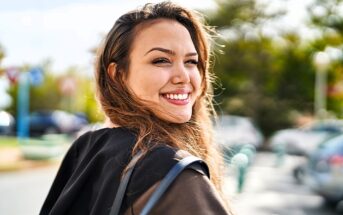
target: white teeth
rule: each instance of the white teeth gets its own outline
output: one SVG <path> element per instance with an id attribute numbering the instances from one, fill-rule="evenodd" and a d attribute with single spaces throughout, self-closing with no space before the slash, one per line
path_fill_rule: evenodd
<path id="1" fill-rule="evenodd" d="M 188 98 L 188 94 L 165 94 L 165 95 L 168 99 L 179 100 L 184 100 Z"/>

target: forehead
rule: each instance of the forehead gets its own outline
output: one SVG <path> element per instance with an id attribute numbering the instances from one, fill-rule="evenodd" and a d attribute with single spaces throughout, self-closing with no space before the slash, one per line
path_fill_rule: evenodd
<path id="1" fill-rule="evenodd" d="M 189 31 L 183 25 L 176 21 L 168 19 L 157 19 L 145 22 L 136 26 L 133 43 L 131 49 L 132 52 L 142 51 L 146 51 L 154 47 L 161 47 L 165 48 L 170 49 L 177 52 L 195 52 L 195 47 L 191 38 Z"/>

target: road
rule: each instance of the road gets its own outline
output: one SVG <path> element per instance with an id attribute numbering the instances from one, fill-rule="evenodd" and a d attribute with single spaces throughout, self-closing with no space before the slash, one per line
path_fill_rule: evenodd
<path id="1" fill-rule="evenodd" d="M 235 171 L 232 166 L 229 170 L 227 179 L 226 177 L 225 189 L 230 199 L 229 201 L 231 205 L 239 215 L 325 215 L 334 215 L 343 214 L 343 211 L 330 208 L 325 206 L 323 199 L 319 196 L 311 192 L 306 186 L 297 184 L 292 176 L 292 170 L 299 162 L 303 162 L 303 158 L 298 156 L 287 156 L 285 157 L 281 166 L 277 167 L 277 160 L 275 154 L 263 152 L 265 153 L 258 153 L 255 158 L 254 165 L 249 169 L 242 192 L 238 194 L 236 189 L 237 181 L 235 178 Z"/>
<path id="2" fill-rule="evenodd" d="M 331 215 L 343 214 L 333 209 L 324 207 L 322 198 L 314 194 L 305 187 L 295 183 L 291 175 L 292 168 L 302 159 L 298 157 L 286 157 L 284 164 L 280 167 L 275 167 L 275 156 L 270 153 L 258 153 L 255 159 L 254 165 L 249 169 L 242 193 L 236 193 L 236 180 L 234 168 L 230 168 L 225 179 L 225 191 L 228 195 L 230 204 L 239 215 Z M 57 170 L 57 166 L 38 169 L 7 173 L 0 173 L 0 215 L 37 215 Z"/>
<path id="3" fill-rule="evenodd" d="M 0 215 L 37 215 L 50 187 L 54 177 L 58 168 L 57 166 L 46 167 L 37 169 L 33 169 L 15 172 L 5 173 L 0 173 Z"/>

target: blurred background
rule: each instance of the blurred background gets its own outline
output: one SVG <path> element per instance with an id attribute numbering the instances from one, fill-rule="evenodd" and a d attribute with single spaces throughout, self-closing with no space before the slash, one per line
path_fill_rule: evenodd
<path id="1" fill-rule="evenodd" d="M 218 33 L 213 42 L 214 53 L 213 70 L 217 77 L 214 90 L 216 107 L 219 116 L 215 123 L 216 140 L 225 157 L 225 192 L 233 208 L 241 215 L 298 214 L 324 215 L 343 214 L 343 0 L 191 0 L 187 1 L 175 0 L 174 2 L 199 11 L 210 26 L 214 26 Z M 128 1 L 108 0 L 70 0 L 48 1 L 32 0 L 22 1 L 16 0 L 8 1 L 0 0 L 0 199 L 0 214 L 37 214 L 55 175 L 61 159 L 73 140 L 85 131 L 102 127 L 103 116 L 96 104 L 94 93 L 93 65 L 95 53 L 100 42 L 120 15 L 145 3 L 158 1 L 132 0 Z"/>

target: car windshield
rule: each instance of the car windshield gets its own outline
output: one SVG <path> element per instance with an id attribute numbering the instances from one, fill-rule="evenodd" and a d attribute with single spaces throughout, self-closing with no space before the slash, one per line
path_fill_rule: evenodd
<path id="1" fill-rule="evenodd" d="M 313 125 L 308 127 L 309 130 L 316 132 L 324 132 L 335 133 L 339 133 L 343 131 L 343 123 L 340 121 L 326 121 L 324 122 L 318 122 L 314 124 Z"/>
<path id="2" fill-rule="evenodd" d="M 323 152 L 324 153 L 328 155 L 329 154 L 342 154 L 343 156 L 343 135 L 341 135 L 336 137 L 335 137 L 324 143 L 320 147 Z"/>

